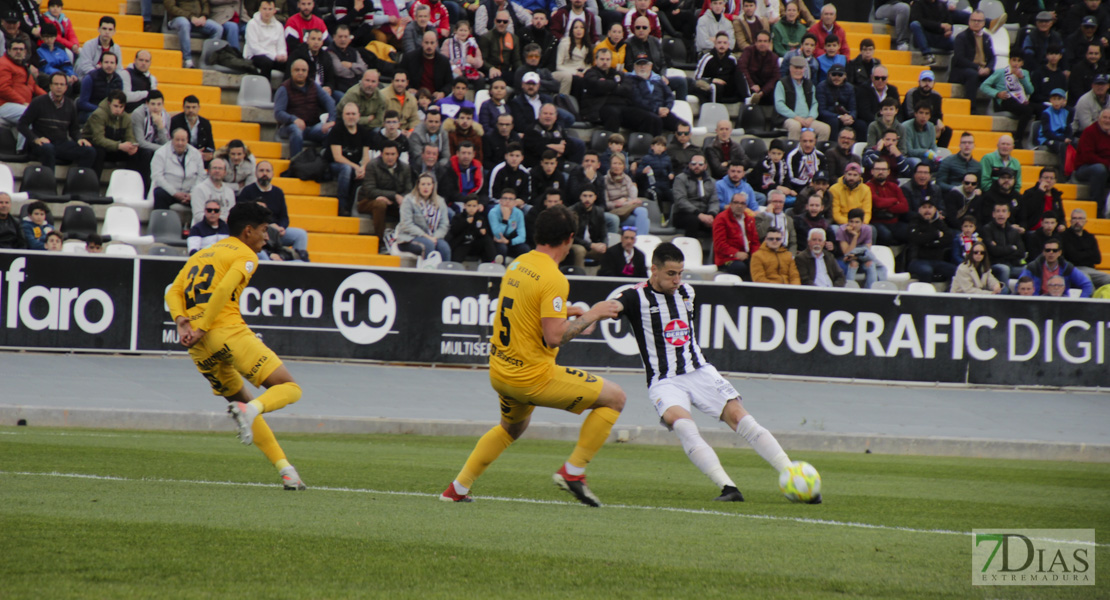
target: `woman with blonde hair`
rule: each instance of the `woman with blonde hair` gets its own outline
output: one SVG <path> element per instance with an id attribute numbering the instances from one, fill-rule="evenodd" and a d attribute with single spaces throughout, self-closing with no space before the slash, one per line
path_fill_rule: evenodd
<path id="1" fill-rule="evenodd" d="M 617 216 L 623 226 L 635 226 L 638 235 L 645 235 L 650 233 L 650 221 L 647 209 L 644 205 L 643 200 L 638 197 L 637 187 L 626 171 L 625 155 L 617 153 L 611 157 L 609 170 L 605 175 L 603 180 L 606 191 L 606 207 L 607 211 Z"/>
<path id="2" fill-rule="evenodd" d="M 585 22 L 581 20 L 575 20 L 571 26 L 570 33 L 559 42 L 556 53 L 556 69 L 552 76 L 560 83 L 560 94 L 570 94 L 574 77 L 581 77 L 586 70 L 593 65 L 593 49 L 591 43 L 586 34 Z"/>
<path id="3" fill-rule="evenodd" d="M 959 265 L 951 283 L 951 292 L 965 294 L 998 294 L 1002 292 L 1002 285 L 991 272 L 991 267 L 986 245 L 980 241 L 975 241 L 966 256 L 963 263 Z"/>
<path id="4" fill-rule="evenodd" d="M 429 173 L 424 173 L 418 176 L 414 190 L 404 197 L 400 209 L 400 221 L 396 231 L 396 238 L 400 250 L 413 253 L 425 258 L 434 251 L 438 251 L 443 261 L 451 261 L 451 250 L 445 238 L 449 225 L 449 215 L 445 200 L 436 193 L 436 179 Z"/>

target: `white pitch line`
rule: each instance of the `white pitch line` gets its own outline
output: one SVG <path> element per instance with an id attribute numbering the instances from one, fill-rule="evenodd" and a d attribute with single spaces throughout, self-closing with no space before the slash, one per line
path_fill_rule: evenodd
<path id="1" fill-rule="evenodd" d="M 649 511 L 653 510 L 684 514 L 745 518 L 773 521 L 783 521 L 813 525 L 822 525 L 927 534 L 969 536 L 970 532 L 939 529 L 926 529 L 801 517 L 789 517 L 770 515 L 735 513 L 713 510 L 615 504 L 606 504 L 601 508 Z M 6 471 L 0 471 L 0 475 L 35 476 L 129 482 L 176 483 L 196 485 L 255 487 L 276 487 L 272 483 L 169 479 L 165 478 L 132 478 L 75 473 Z M 419 492 L 323 486 L 311 486 L 311 490 L 351 493 L 435 498 L 439 495 Z M 560 505 L 577 506 L 577 503 L 549 500 L 484 496 L 474 496 L 475 500 L 548 505 Z M 1056 540 L 1037 540 L 1100 547 L 1110 547 L 1110 543 L 1094 543 L 1076 540 Z"/>

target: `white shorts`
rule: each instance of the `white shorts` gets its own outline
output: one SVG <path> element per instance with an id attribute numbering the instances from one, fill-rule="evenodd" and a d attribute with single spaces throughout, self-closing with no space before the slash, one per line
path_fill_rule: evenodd
<path id="1" fill-rule="evenodd" d="M 712 365 L 705 365 L 692 372 L 660 380 L 648 388 L 648 395 L 661 419 L 668 409 L 674 406 L 680 407 L 689 412 L 692 405 L 702 412 L 719 420 L 727 401 L 740 396 L 731 383 L 724 379 Z"/>

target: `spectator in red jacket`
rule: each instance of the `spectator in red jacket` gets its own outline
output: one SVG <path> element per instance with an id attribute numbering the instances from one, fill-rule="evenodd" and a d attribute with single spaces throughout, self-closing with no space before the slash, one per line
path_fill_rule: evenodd
<path id="1" fill-rule="evenodd" d="M 22 40 L 15 40 L 11 44 L 6 54 L 0 58 L 0 122 L 12 126 L 16 125 L 33 98 L 45 94 L 44 90 L 37 85 L 34 78 L 29 72 L 27 59 L 28 51 L 27 44 Z"/>
<path id="2" fill-rule="evenodd" d="M 1080 136 L 1077 157 L 1076 179 L 1089 185 L 1090 199 L 1095 201 L 1106 217 L 1110 219 L 1110 205 L 1107 201 L 1108 180 L 1110 180 L 1110 109 L 1105 109 L 1100 112 L 1098 121 L 1087 127 Z"/>
<path id="3" fill-rule="evenodd" d="M 906 219 L 909 208 L 908 202 L 899 186 L 897 178 L 892 178 L 889 165 L 884 161 L 876 161 L 872 167 L 872 179 L 866 183 L 872 194 L 872 215 L 870 223 L 876 230 L 878 244 L 889 246 L 904 244 L 909 240 L 910 226 Z"/>
<path id="4" fill-rule="evenodd" d="M 839 53 L 850 60 L 850 50 L 845 30 L 836 22 L 837 10 L 835 6 L 831 4 L 825 4 L 821 10 L 820 19 L 811 26 L 808 31 L 816 36 L 817 40 L 817 47 L 814 54 L 818 56 L 824 55 L 825 40 L 831 34 L 835 34 L 841 42 Z"/>
<path id="5" fill-rule="evenodd" d="M 63 12 L 63 0 L 49 0 L 48 5 L 48 12 L 43 15 L 43 22 L 54 24 L 57 29 L 57 43 L 70 50 L 76 55 L 80 52 L 80 45 L 72 23 Z"/>
<path id="6" fill-rule="evenodd" d="M 726 210 L 722 210 L 713 220 L 712 231 L 714 261 L 717 266 L 726 272 L 737 275 L 746 280 L 751 282 L 750 267 L 750 256 L 761 247 L 754 217 L 747 213 L 747 194 L 740 192 L 733 195 Z"/>

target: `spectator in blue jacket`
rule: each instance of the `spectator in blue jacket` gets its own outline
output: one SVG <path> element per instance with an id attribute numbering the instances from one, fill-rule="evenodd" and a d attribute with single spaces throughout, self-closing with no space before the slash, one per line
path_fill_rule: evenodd
<path id="1" fill-rule="evenodd" d="M 653 64 L 649 54 L 640 54 L 635 57 L 634 68 L 634 75 L 623 78 L 621 85 L 621 92 L 631 105 L 622 111 L 621 125 L 636 131 L 647 132 L 654 136 L 660 135 L 664 129 L 673 132 L 682 121 L 671 112 L 675 101 L 675 95 L 659 75 L 653 72 Z"/>
<path id="2" fill-rule="evenodd" d="M 1050 106 L 1044 109 L 1040 117 L 1040 126 L 1037 130 L 1037 142 L 1041 145 L 1046 145 L 1057 154 L 1060 166 L 1065 164 L 1067 146 L 1073 144 L 1077 141 L 1074 132 L 1073 122 L 1074 118 L 1074 110 L 1066 106 L 1066 92 L 1058 87 L 1050 92 Z"/>
<path id="3" fill-rule="evenodd" d="M 41 73 L 48 76 L 59 71 L 66 75 L 68 85 L 73 86 L 78 81 L 74 73 L 74 66 L 70 57 L 63 45 L 57 43 L 57 28 L 52 24 L 47 22 L 42 25 L 41 31 L 42 43 L 36 51 L 41 62 Z"/>
<path id="4" fill-rule="evenodd" d="M 101 58 L 100 67 L 86 75 L 82 80 L 80 94 L 77 104 L 79 123 L 83 124 L 92 113 L 96 111 L 100 102 L 106 98 L 109 92 L 123 89 L 123 80 L 117 72 L 118 57 L 111 53 L 105 53 Z"/>
<path id="5" fill-rule="evenodd" d="M 54 227 L 47 221 L 47 207 L 42 201 L 36 201 L 29 206 L 28 215 L 21 223 L 24 237 L 29 249 L 36 250 L 45 250 L 45 242 L 48 234 L 54 231 Z"/>
<path id="6" fill-rule="evenodd" d="M 728 164 L 727 174 L 716 182 L 715 186 L 721 211 L 725 210 L 736 193 L 745 193 L 747 200 L 747 207 L 755 212 L 759 212 L 761 206 L 766 204 L 766 195 L 755 192 L 751 186 L 746 180 L 746 167 L 741 161 L 733 161 Z"/>
<path id="7" fill-rule="evenodd" d="M 1019 277 L 1030 277 L 1034 283 L 1034 295 L 1050 295 L 1048 284 L 1049 280 L 1058 276 L 1063 279 L 1065 286 L 1062 294 L 1050 294 L 1054 295 L 1066 295 L 1070 289 L 1077 288 L 1081 290 L 1080 297 L 1088 298 L 1093 295 L 1093 284 L 1088 276 L 1062 258 L 1062 242 L 1058 239 L 1054 238 L 1045 242 L 1042 255 L 1025 266 Z"/>
<path id="8" fill-rule="evenodd" d="M 516 191 L 511 188 L 506 188 L 500 191 L 499 206 L 489 212 L 489 224 L 498 253 L 503 256 L 514 258 L 531 250 L 526 241 L 527 237 L 523 212 L 514 206 L 517 199 Z"/>
<path id="9" fill-rule="evenodd" d="M 837 64 L 832 66 L 828 72 L 828 77 L 817 86 L 816 93 L 818 108 L 818 120 L 830 126 L 830 139 L 838 137 L 841 129 L 849 127 L 855 130 L 856 139 L 866 139 L 867 123 L 857 119 L 856 96 L 855 88 L 847 82 L 847 72 L 845 66 Z"/>

